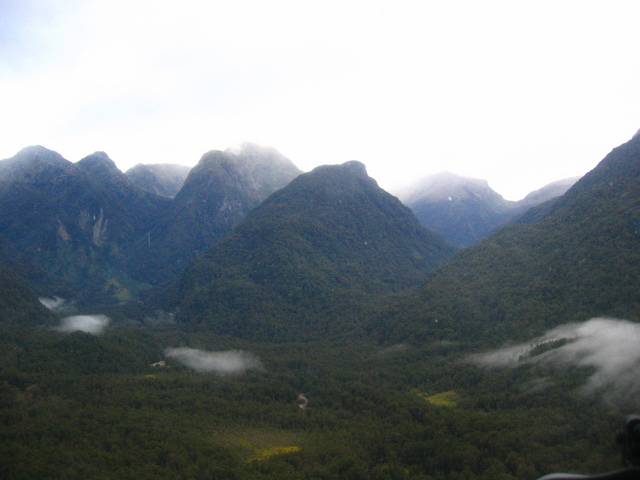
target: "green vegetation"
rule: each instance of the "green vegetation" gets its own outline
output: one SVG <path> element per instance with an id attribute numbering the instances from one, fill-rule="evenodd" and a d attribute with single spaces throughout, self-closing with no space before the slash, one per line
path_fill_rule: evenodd
<path id="1" fill-rule="evenodd" d="M 456 391 L 450 390 L 451 391 L 442 392 L 437 394 L 431 395 L 424 393 L 417 394 L 428 402 L 433 405 L 448 407 L 456 407 L 458 395 Z"/>
<path id="2" fill-rule="evenodd" d="M 484 370 L 461 361 L 460 349 L 425 344 L 422 348 L 384 349 L 362 340 L 286 344 L 250 343 L 210 334 L 163 330 L 114 329 L 100 337 L 81 333 L 63 335 L 40 329 L 3 329 L 0 372 L 0 477 L 8 480 L 30 478 L 65 479 L 108 478 L 131 479 L 460 479 L 509 479 L 528 480 L 553 471 L 596 473 L 619 467 L 619 456 L 613 440 L 622 413 L 574 393 L 586 375 L 580 370 L 555 371 L 539 365 L 525 365 L 508 371 Z M 210 351 L 241 349 L 258 355 L 265 367 L 234 378 L 193 372 L 170 358 L 164 367 L 152 367 L 167 346 L 186 345 Z M 545 391 L 528 388 L 539 377 L 552 378 L 556 386 Z M 301 410 L 295 400 L 301 392 L 310 400 L 306 409 Z M 442 392 L 424 399 L 415 392 Z"/>
<path id="3" fill-rule="evenodd" d="M 456 250 L 436 235 L 423 228 L 407 208 L 383 190 L 367 175 L 363 165 L 355 161 L 343 165 L 325 166 L 298 177 L 285 188 L 275 193 L 250 213 L 234 231 L 191 264 L 171 294 L 163 298 L 166 309 L 178 309 L 178 320 L 188 325 L 218 333 L 263 340 L 305 340 L 322 338 L 351 331 L 361 326 L 375 310 L 417 287 L 431 271 L 450 259 Z"/>
<path id="4" fill-rule="evenodd" d="M 596 169 L 586 175 L 561 198 L 533 209 L 515 222 L 481 243 L 462 251 L 429 279 L 418 294 L 389 309 L 375 324 L 380 339 L 400 341 L 410 338 L 474 341 L 485 345 L 532 338 L 557 325 L 602 316 L 620 318 L 636 321 L 640 320 L 640 298 L 637 287 L 640 275 L 640 141 L 636 138 L 612 151 Z"/>
<path id="5" fill-rule="evenodd" d="M 405 207 L 380 189 L 356 161 L 302 175 L 254 209 L 240 226 L 191 264 L 177 285 L 169 286 L 144 301 L 107 310 L 114 320 L 102 336 L 79 332 L 63 334 L 47 327 L 56 319 L 37 305 L 34 296 L 17 278 L 36 278 L 40 264 L 12 258 L 15 246 L 0 243 L 0 313 L 0 479 L 306 479 L 531 480 L 550 472 L 600 473 L 619 467 L 614 434 L 624 414 L 639 410 L 631 364 L 624 364 L 622 400 L 598 390 L 583 388 L 596 367 L 578 369 L 575 362 L 545 362 L 565 349 L 582 343 L 571 335 L 536 339 L 547 328 L 604 314 L 640 320 L 640 300 L 637 289 L 640 274 L 640 137 L 615 151 L 559 200 L 533 210 L 491 238 L 450 258 L 453 248 L 423 229 Z M 94 249 L 71 244 L 72 223 L 54 221 L 55 204 L 42 202 L 49 221 L 42 229 L 56 230 L 56 248 L 41 250 L 52 259 L 65 247 L 75 251 L 58 268 L 90 273 L 84 292 L 99 292 L 107 283 L 114 298 L 137 294 L 133 279 L 115 272 L 109 258 L 126 258 L 127 241 L 101 250 L 101 228 L 91 228 Z M 470 361 L 490 348 L 523 339 L 534 342 L 506 357 L 511 368 L 482 368 Z M 32 224 L 41 217 L 0 216 L 36 252 L 40 252 Z M 228 352 L 222 374 L 206 373 L 215 358 L 206 352 Z M 84 169 L 103 172 L 112 167 L 100 154 L 84 163 Z M 31 197 L 4 197 L 0 205 L 8 213 L 20 202 L 32 207 Z M 242 375 L 231 375 L 228 362 L 250 363 Z M 103 226 L 101 210 L 93 203 L 92 220 Z M 54 182 L 35 186 L 27 188 L 65 190 Z M 58 168 L 72 170 L 59 158 L 49 158 Z M 634 323 L 624 322 L 623 333 L 636 331 Z M 578 351 L 582 365 L 597 365 Z M 123 184 L 110 176 L 114 193 Z"/>

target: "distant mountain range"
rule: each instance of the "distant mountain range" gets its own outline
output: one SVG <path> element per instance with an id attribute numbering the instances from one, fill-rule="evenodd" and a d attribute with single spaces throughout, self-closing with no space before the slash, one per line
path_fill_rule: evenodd
<path id="1" fill-rule="evenodd" d="M 467 247 L 476 243 L 515 217 L 532 207 L 564 194 L 579 178 L 573 178 L 557 181 L 529 194 L 523 200 L 515 202 L 506 200 L 492 189 L 485 180 L 463 177 L 447 172 L 442 172 L 422 179 L 412 186 L 399 193 L 399 198 L 412 210 L 423 225 L 439 233 L 447 240 L 460 247 Z"/>
<path id="2" fill-rule="evenodd" d="M 136 167 L 124 174 L 104 152 L 97 152 L 73 163 L 42 147 L 29 147 L 0 163 L 0 305 L 6 322 L 44 322 L 51 317 L 34 298 L 57 295 L 75 300 L 79 309 L 97 311 L 119 305 L 122 319 L 138 321 L 155 309 L 172 313 L 180 326 L 257 340 L 309 340 L 368 331 L 383 342 L 454 341 L 493 343 L 531 336 L 559 323 L 601 315 L 639 319 L 640 301 L 635 287 L 640 279 L 640 136 L 617 148 L 583 178 L 556 182 L 518 202 L 507 202 L 483 181 L 442 174 L 426 180 L 402 197 L 407 206 L 378 186 L 360 162 L 323 166 L 305 174 L 274 149 L 248 144 L 236 151 L 208 151 L 182 181 L 185 169 Z"/>
<path id="3" fill-rule="evenodd" d="M 640 281 L 640 136 L 616 148 L 594 169 L 581 179 L 562 196 L 533 208 L 489 238 L 472 247 L 461 251 L 445 266 L 429 277 L 419 294 L 393 307 L 379 319 L 376 327 L 380 339 L 408 340 L 441 339 L 500 343 L 519 338 L 531 338 L 547 328 L 571 321 L 584 321 L 595 316 L 610 316 L 637 321 L 640 317 L 640 300 L 637 287 Z"/>
<path id="4" fill-rule="evenodd" d="M 133 301 L 155 284 L 167 282 L 174 278 L 192 258 L 225 235 L 254 207 L 270 193 L 285 185 L 301 172 L 292 163 L 273 150 L 246 144 L 238 153 L 210 151 L 192 171 L 175 199 L 151 193 L 135 184 L 131 179 L 143 184 L 139 171 L 156 172 L 155 182 L 147 183 L 146 189 L 166 191 L 168 179 L 175 183 L 185 171 L 171 167 L 161 169 L 168 175 L 161 176 L 155 168 L 134 167 L 128 176 L 122 173 L 104 152 L 96 152 L 73 164 L 55 152 L 39 146 L 25 148 L 12 158 L 0 162 L 0 237 L 6 244 L 7 257 L 14 266 L 20 265 L 21 278 L 39 294 L 72 297 L 81 304 L 94 306 L 120 304 Z"/>

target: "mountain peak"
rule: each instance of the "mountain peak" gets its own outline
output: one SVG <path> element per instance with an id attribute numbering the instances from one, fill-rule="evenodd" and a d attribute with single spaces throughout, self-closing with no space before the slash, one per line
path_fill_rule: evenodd
<path id="1" fill-rule="evenodd" d="M 182 277 L 171 296 L 178 305 L 178 320 L 190 324 L 202 324 L 220 333 L 251 337 L 261 335 L 275 339 L 314 338 L 349 330 L 369 314 L 366 304 L 404 293 L 420 284 L 430 271 L 447 261 L 456 250 L 439 236 L 421 226 L 411 211 L 369 177 L 363 163 L 353 161 L 342 164 L 322 166 L 300 175 L 283 188 L 272 194 L 256 208 L 226 237 L 194 261 Z"/>
<path id="2" fill-rule="evenodd" d="M 368 177 L 366 166 L 362 163 L 353 159 L 352 161 L 348 161 L 342 164 L 342 167 L 346 170 L 356 175 L 363 177 Z"/>
<path id="3" fill-rule="evenodd" d="M 28 162 L 53 165 L 57 166 L 64 165 L 66 166 L 72 163 L 65 159 L 58 153 L 45 147 L 38 145 L 33 145 L 22 149 L 12 158 L 17 162 Z"/>
<path id="4" fill-rule="evenodd" d="M 182 187 L 192 167 L 176 164 L 145 164 L 139 163 L 125 172 L 125 175 L 131 180 L 133 184 L 148 192 L 171 198 L 175 197 Z"/>
<path id="5" fill-rule="evenodd" d="M 85 157 L 76 163 L 77 165 L 88 169 L 95 173 L 99 171 L 107 171 L 111 173 L 117 172 L 121 173 L 114 161 L 103 151 L 97 151 L 92 154 Z"/>
<path id="6" fill-rule="evenodd" d="M 443 171 L 438 173 L 426 176 L 419 180 L 411 187 L 404 192 L 399 194 L 400 198 L 406 203 L 411 204 L 419 202 L 439 202 L 443 200 L 461 200 L 478 197 L 489 198 L 495 201 L 503 200 L 501 196 L 490 188 L 487 180 L 461 176 L 447 171 Z"/>
<path id="7" fill-rule="evenodd" d="M 558 180 L 530 193 L 518 203 L 527 206 L 535 206 L 553 198 L 559 197 L 565 193 L 582 177 L 578 176 Z"/>
<path id="8" fill-rule="evenodd" d="M 16 155 L 16 157 L 36 157 L 34 156 L 43 157 L 61 157 L 61 155 L 54 151 L 50 150 L 45 147 L 41 145 L 32 145 L 24 148 L 19 151 Z"/>
<path id="9" fill-rule="evenodd" d="M 570 321 L 581 321 L 594 317 L 639 318 L 640 308 L 635 286 L 640 278 L 640 265 L 637 260 L 640 229 L 640 135 L 633 140 L 615 148 L 594 168 L 557 199 L 528 212 L 484 241 L 462 252 L 427 281 L 416 298 L 395 310 L 402 313 L 402 319 L 413 318 L 415 323 L 409 334 L 415 342 L 415 331 L 428 338 L 447 330 L 461 336 L 454 339 L 476 340 L 481 336 L 493 339 L 513 338 L 525 332 L 540 331 Z M 395 329 L 399 316 L 390 316 L 384 320 Z M 439 319 L 438 325 L 428 319 Z"/>
<path id="10" fill-rule="evenodd" d="M 311 178 L 315 177 L 322 178 L 327 175 L 334 177 L 336 182 L 344 182 L 349 183 L 355 180 L 364 180 L 376 183 L 374 179 L 369 176 L 365 165 L 358 161 L 352 160 L 340 164 L 326 165 L 322 165 L 315 168 L 310 172 Z"/>
<path id="11" fill-rule="evenodd" d="M 234 153 L 229 148 L 225 151 L 212 150 L 204 154 L 197 165 L 190 170 L 180 189 L 176 194 L 169 214 L 155 226 L 151 233 L 153 253 L 165 260 L 144 267 L 155 280 L 165 279 L 169 276 L 178 274 L 187 262 L 229 233 L 248 213 L 274 192 L 284 187 L 302 172 L 292 162 L 274 149 L 247 144 Z M 156 268 L 156 264 L 169 265 Z"/>
<path id="12" fill-rule="evenodd" d="M 37 176 L 45 175 L 42 178 L 52 175 L 70 175 L 75 173 L 75 168 L 73 163 L 65 159 L 58 153 L 39 145 L 24 147 L 13 157 L 0 162 L 0 169 L 5 181 L 11 177 L 32 179 Z"/>

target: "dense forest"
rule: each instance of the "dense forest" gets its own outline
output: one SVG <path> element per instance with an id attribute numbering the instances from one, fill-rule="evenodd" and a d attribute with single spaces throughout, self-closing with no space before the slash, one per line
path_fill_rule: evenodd
<path id="1" fill-rule="evenodd" d="M 0 368 L 0 477 L 8 479 L 84 479 L 88 478 L 155 479 L 532 479 L 554 471 L 596 473 L 618 468 L 620 459 L 614 440 L 624 409 L 578 392 L 591 370 L 526 363 L 511 369 L 490 369 L 470 363 L 466 345 L 436 342 L 418 347 L 405 344 L 382 347 L 365 339 L 341 339 L 304 343 L 252 343 L 206 333 L 188 333 L 172 326 L 144 327 L 113 327 L 99 336 L 82 332 L 62 333 L 42 328 L 3 328 Z M 203 356 L 239 352 L 255 360 L 232 371 L 205 361 L 199 367 L 171 354 L 167 347 L 187 347 Z"/>

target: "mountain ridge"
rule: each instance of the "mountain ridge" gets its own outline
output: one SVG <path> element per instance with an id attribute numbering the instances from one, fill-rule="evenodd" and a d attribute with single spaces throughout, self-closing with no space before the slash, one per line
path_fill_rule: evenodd
<path id="1" fill-rule="evenodd" d="M 467 247 L 477 243 L 508 222 L 532 207 L 562 195 L 577 179 L 565 179 L 554 182 L 529 194 L 523 199 L 517 202 L 506 200 L 491 188 L 486 180 L 460 176 L 446 171 L 422 178 L 412 186 L 399 193 L 401 200 L 411 208 L 423 225 L 441 234 L 447 240 L 460 247 Z"/>
<path id="2" fill-rule="evenodd" d="M 290 339 L 298 335 L 304 338 L 340 333 L 355 328 L 368 308 L 363 304 L 380 302 L 383 298 L 404 292 L 418 285 L 430 271 L 445 262 L 456 250 L 438 236 L 422 227 L 408 208 L 377 185 L 360 162 L 351 161 L 341 165 L 322 166 L 299 176 L 284 188 L 274 193 L 258 206 L 223 240 L 213 246 L 193 263 L 181 278 L 172 295 L 178 321 L 192 325 L 200 325 L 217 332 L 253 338 L 258 334 L 273 339 Z"/>
<path id="3" fill-rule="evenodd" d="M 154 194 L 171 198 L 175 197 L 182 187 L 191 168 L 187 166 L 176 164 L 144 164 L 140 163 L 128 169 L 125 173 L 134 184 L 147 191 Z"/>
<path id="4" fill-rule="evenodd" d="M 271 193 L 287 184 L 302 172 L 292 162 L 274 149 L 247 144 L 234 154 L 229 151 L 212 150 L 203 155 L 197 165 L 191 169 L 181 189 L 173 199 L 170 209 L 147 234 L 148 251 L 139 270 L 140 278 L 149 279 L 155 283 L 163 283 L 176 277 L 191 260 L 230 233 L 245 216 Z"/>
<path id="5" fill-rule="evenodd" d="M 496 342 L 536 336 L 546 329 L 571 321 L 583 321 L 596 316 L 609 316 L 637 320 L 640 316 L 640 303 L 634 287 L 640 278 L 640 136 L 616 148 L 558 199 L 535 207 L 489 238 L 460 252 L 446 265 L 428 279 L 418 295 L 389 310 L 378 323 L 381 337 L 401 339 L 406 337 L 460 339 L 469 341 L 473 338 Z"/>

